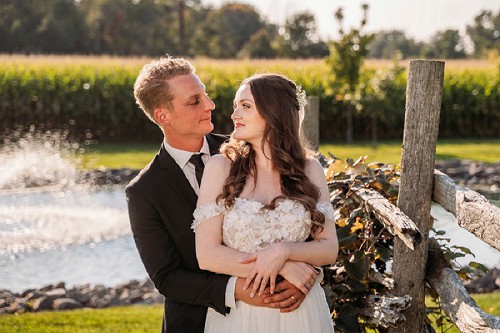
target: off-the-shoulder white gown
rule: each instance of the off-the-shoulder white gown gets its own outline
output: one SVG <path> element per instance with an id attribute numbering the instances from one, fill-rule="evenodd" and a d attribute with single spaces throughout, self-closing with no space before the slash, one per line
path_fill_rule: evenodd
<path id="1" fill-rule="evenodd" d="M 226 246 L 248 253 L 254 253 L 264 249 L 278 242 L 303 242 L 308 238 L 312 223 L 309 214 L 300 203 L 290 199 L 285 199 L 277 204 L 274 210 L 264 209 L 264 205 L 257 201 L 243 198 L 237 198 L 234 205 L 229 209 L 225 209 L 223 205 L 207 204 L 197 208 L 194 213 L 193 229 L 199 224 L 216 215 L 224 214 L 223 227 L 223 241 Z M 272 332 L 280 332 L 284 333 L 297 332 L 333 332 L 333 327 L 324 291 L 317 281 L 298 309 L 288 313 L 280 313 L 278 309 L 252 306 L 237 300 L 236 307 L 232 309 L 225 317 L 209 307 L 205 327 L 205 332 L 267 333 Z M 333 208 L 329 202 L 319 202 L 316 207 L 328 218 L 333 220 L 335 216 Z"/>

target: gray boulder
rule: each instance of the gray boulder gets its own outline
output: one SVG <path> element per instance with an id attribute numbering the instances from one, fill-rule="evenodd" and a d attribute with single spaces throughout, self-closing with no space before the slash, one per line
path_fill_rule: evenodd
<path id="1" fill-rule="evenodd" d="M 53 301 L 52 308 L 55 310 L 66 310 L 83 308 L 83 305 L 75 300 L 70 298 L 60 298 L 62 299 L 57 299 Z"/>

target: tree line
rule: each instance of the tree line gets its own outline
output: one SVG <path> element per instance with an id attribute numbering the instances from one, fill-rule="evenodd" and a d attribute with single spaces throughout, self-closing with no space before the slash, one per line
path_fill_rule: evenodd
<path id="1" fill-rule="evenodd" d="M 308 11 L 300 12 L 288 18 L 283 26 L 270 23 L 250 4 L 228 3 L 218 8 L 206 5 L 198 0 L 4 0 L 0 3 L 0 53 L 40 54 L 78 54 L 134 56 L 156 56 L 170 54 L 189 56 L 204 56 L 214 58 L 321 58 L 329 55 L 328 41 L 321 40 L 317 33 L 317 25 L 314 15 Z M 456 30 L 438 31 L 429 42 L 417 42 L 407 37 L 403 31 L 383 31 L 373 34 L 373 39 L 369 46 L 368 58 L 392 58 L 398 54 L 405 58 L 414 56 L 448 58 L 481 57 L 493 52 L 499 53 L 500 45 L 500 12 L 481 11 L 467 27 L 467 35 L 473 46 L 472 52 L 468 54 L 464 45 L 464 37 Z"/>

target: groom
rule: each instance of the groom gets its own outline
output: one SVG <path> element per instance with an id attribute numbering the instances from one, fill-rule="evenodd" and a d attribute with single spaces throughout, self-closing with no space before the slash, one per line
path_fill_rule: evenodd
<path id="1" fill-rule="evenodd" d="M 242 290 L 244 279 L 202 271 L 198 265 L 195 252 L 195 237 L 191 227 L 203 165 L 211 155 L 217 154 L 220 144 L 226 140 L 225 136 L 210 134 L 213 129 L 211 115 L 215 105 L 205 92 L 205 87 L 196 74 L 193 65 L 181 58 L 165 57 L 145 65 L 134 84 L 134 94 L 137 102 L 146 115 L 161 128 L 164 138 L 160 150 L 153 159 L 126 188 L 129 215 L 132 233 L 142 261 L 149 276 L 161 294 L 165 296 L 165 308 L 162 332 L 203 332 L 207 307 L 211 307 L 222 314 L 228 313 L 238 299 L 253 305 L 279 308 L 286 312 L 295 310 L 306 296 L 286 280 L 281 282 L 273 296 L 249 298 L 250 289 Z"/>

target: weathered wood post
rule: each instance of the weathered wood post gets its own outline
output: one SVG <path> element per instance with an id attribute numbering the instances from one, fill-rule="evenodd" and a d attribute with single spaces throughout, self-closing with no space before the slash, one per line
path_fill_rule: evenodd
<path id="1" fill-rule="evenodd" d="M 315 96 L 307 96 L 307 104 L 305 108 L 305 115 L 304 120 L 302 124 L 304 134 L 306 138 L 310 143 L 313 149 L 317 149 L 319 146 L 319 97 Z"/>
<path id="2" fill-rule="evenodd" d="M 406 105 L 401 166 L 401 173 L 400 190 L 397 205 L 410 219 L 414 221 L 422 234 L 422 242 L 413 250 L 409 249 L 399 238 L 395 238 L 393 274 L 395 283 L 395 295 L 408 295 L 412 298 L 410 308 L 404 312 L 407 320 L 396 328 L 389 331 L 393 333 L 418 333 L 424 331 L 425 313 L 425 270 L 428 252 L 428 237 L 430 226 L 430 212 L 437 139 L 444 73 L 444 61 L 411 60 L 409 65 L 406 95 Z"/>

